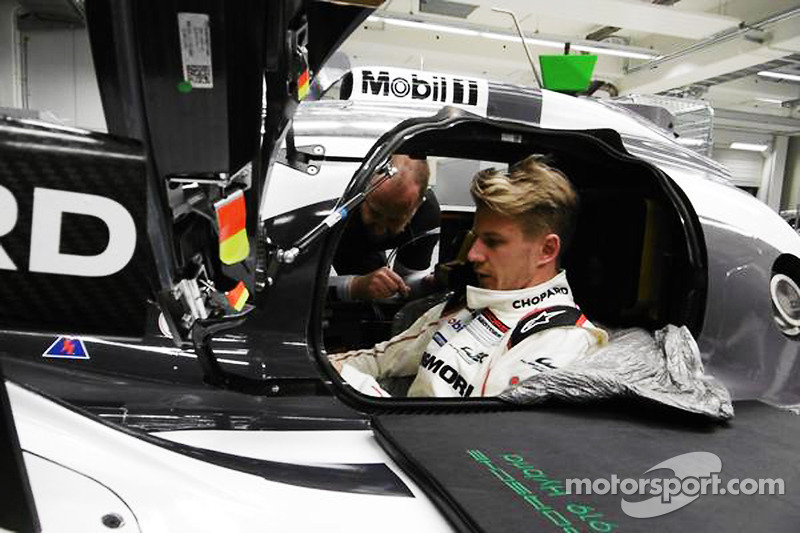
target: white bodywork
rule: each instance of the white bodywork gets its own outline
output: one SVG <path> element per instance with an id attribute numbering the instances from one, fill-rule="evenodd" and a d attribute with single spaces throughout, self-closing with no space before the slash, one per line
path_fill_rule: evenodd
<path id="1" fill-rule="evenodd" d="M 418 488 L 380 449 L 370 431 L 275 432 L 271 431 L 192 431 L 167 433 L 159 436 L 191 445 L 249 457 L 306 464 L 345 463 L 385 463 L 406 483 L 415 497 L 403 497 L 358 494 L 306 488 L 271 481 L 194 459 L 141 440 L 70 410 L 10 382 L 6 382 L 23 454 L 43 531 L 75 532 L 108 531 L 100 519 L 113 512 L 125 521 L 118 531 L 174 532 L 179 531 L 365 531 L 451 531 L 450 527 Z"/>

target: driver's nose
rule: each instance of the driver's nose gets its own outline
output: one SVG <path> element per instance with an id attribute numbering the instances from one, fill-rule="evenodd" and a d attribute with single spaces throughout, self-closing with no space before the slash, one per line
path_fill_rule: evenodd
<path id="1" fill-rule="evenodd" d="M 468 261 L 475 263 L 481 263 L 485 261 L 485 248 L 480 239 L 475 239 L 475 240 L 469 250 L 467 257 Z"/>

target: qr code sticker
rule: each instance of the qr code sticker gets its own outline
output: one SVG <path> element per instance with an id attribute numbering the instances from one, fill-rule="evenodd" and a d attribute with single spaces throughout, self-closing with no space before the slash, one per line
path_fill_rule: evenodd
<path id="1" fill-rule="evenodd" d="M 187 79 L 194 87 L 208 87 L 213 86 L 211 70 L 210 65 L 186 65 L 186 71 Z"/>

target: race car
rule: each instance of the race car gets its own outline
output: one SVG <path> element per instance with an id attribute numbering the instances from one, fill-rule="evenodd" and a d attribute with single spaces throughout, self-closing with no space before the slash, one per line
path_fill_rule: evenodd
<path id="1" fill-rule="evenodd" d="M 794 459 L 800 428 L 795 416 L 770 404 L 797 404 L 800 238 L 774 212 L 728 183 L 726 169 L 676 142 L 674 136 L 621 105 L 466 77 L 377 67 L 354 69 L 321 101 L 302 103 L 308 71 L 318 71 L 329 51 L 368 11 L 316 2 L 230 4 L 210 1 L 152 6 L 134 2 L 86 3 L 93 45 L 111 136 L 5 119 L 0 124 L 2 285 L 3 463 L 11 488 L 0 526 L 13 530 L 277 530 L 517 531 L 534 529 L 572 531 L 739 526 L 744 518 L 772 530 L 794 530 L 797 498 L 787 494 L 686 496 L 638 518 L 618 493 L 573 494 L 564 488 L 568 478 L 639 478 L 668 459 L 700 451 L 717 456 L 721 478 L 778 477 L 790 488 L 800 479 Z M 342 303 L 328 299 L 331 261 L 348 216 L 363 202 L 370 178 L 396 152 L 430 160 L 438 171 L 433 187 L 444 209 L 436 261 L 452 264 L 474 212 L 465 193 L 471 169 L 510 164 L 534 153 L 545 156 L 571 179 L 583 200 L 573 245 L 564 262 L 577 298 L 591 319 L 614 331 L 682 326 L 695 338 L 705 369 L 732 392 L 736 416 L 724 423 L 648 400 L 617 398 L 599 403 L 523 405 L 500 398 L 368 398 L 352 390 L 326 362 L 329 351 L 375 342 L 400 328 L 416 302 Z M 266 113 L 259 125 L 261 85 L 266 76 Z M 671 466 L 680 480 L 702 474 Z"/>

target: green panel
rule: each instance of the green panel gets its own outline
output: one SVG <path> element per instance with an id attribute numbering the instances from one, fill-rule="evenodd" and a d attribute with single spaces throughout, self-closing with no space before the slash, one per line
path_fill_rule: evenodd
<path id="1" fill-rule="evenodd" d="M 597 60 L 597 55 L 540 55 L 539 59 L 544 88 L 559 91 L 579 91 L 586 90 L 589 86 L 593 70 Z"/>

